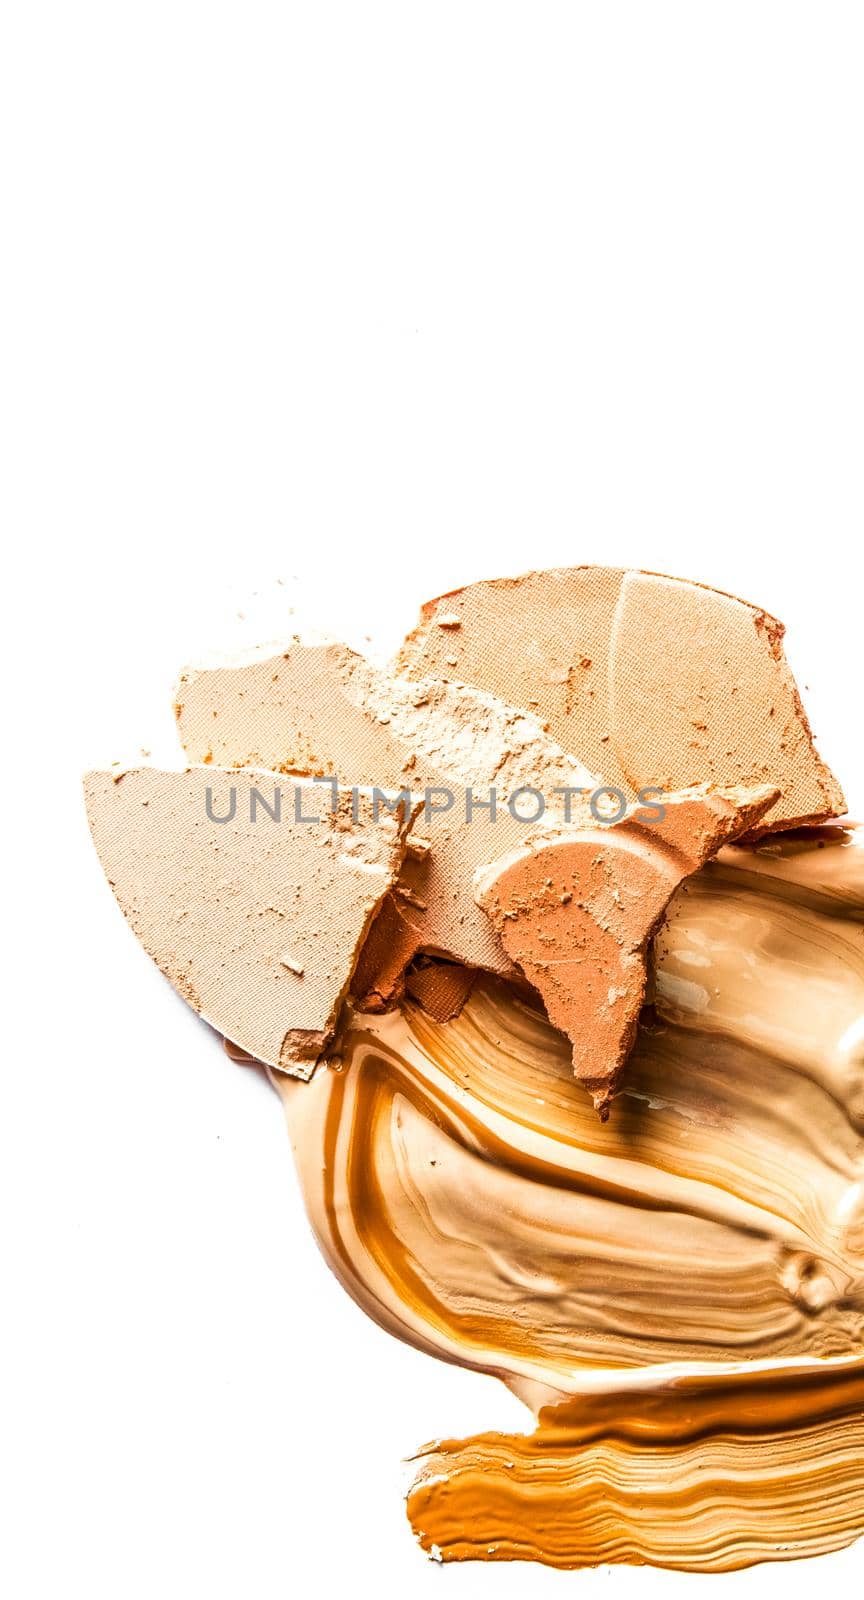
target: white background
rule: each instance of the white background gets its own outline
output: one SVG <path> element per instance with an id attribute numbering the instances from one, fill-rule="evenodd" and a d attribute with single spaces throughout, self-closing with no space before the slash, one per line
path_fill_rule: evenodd
<path id="1" fill-rule="evenodd" d="M 416 1550 L 403 1515 L 401 1458 L 434 1434 L 527 1424 L 527 1415 L 497 1383 L 442 1366 L 388 1339 L 347 1300 L 318 1257 L 303 1217 L 278 1104 L 263 1080 L 234 1066 L 141 954 L 115 907 L 85 836 L 78 773 L 140 750 L 176 762 L 170 685 L 190 656 L 292 631 L 295 605 L 331 631 L 395 643 L 426 596 L 473 578 L 557 563 L 632 563 L 718 584 L 779 614 L 823 753 L 845 781 L 851 810 L 864 811 L 860 705 L 864 390 L 864 12 L 855 4 L 446 4 L 10 2 L 0 38 L 4 651 L 8 651 L 5 766 L 5 1056 L 0 1124 L 3 1228 L 2 1580 L 9 1598 L 276 1597 L 369 1589 L 383 1595 L 706 1595 L 708 1580 L 635 1570 L 564 1575 L 525 1566 L 438 1570 Z M 864 1548 L 808 1566 L 758 1569 L 708 1585 L 736 1595 L 861 1591 Z"/>

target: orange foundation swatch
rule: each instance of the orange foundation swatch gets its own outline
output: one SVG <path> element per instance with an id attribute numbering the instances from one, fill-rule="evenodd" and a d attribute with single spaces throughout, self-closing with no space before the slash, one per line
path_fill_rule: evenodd
<path id="1" fill-rule="evenodd" d="M 413 1004 L 385 1017 L 358 1017 L 344 1036 L 341 1068 L 322 1067 L 306 1086 L 272 1074 L 283 1100 L 311 1221 L 331 1266 L 356 1300 L 388 1330 L 436 1356 L 501 1377 L 535 1412 L 536 1432 L 436 1442 L 422 1451 L 407 1510 L 422 1546 L 441 1559 L 535 1559 L 561 1567 L 626 1560 L 708 1571 L 838 1548 L 864 1529 L 864 839 L 857 830 L 829 827 L 729 849 L 678 891 L 652 951 L 650 998 L 610 1120 L 603 1125 L 571 1072 L 567 1042 L 503 981 L 481 976 L 457 1020 L 440 1025 Z"/>

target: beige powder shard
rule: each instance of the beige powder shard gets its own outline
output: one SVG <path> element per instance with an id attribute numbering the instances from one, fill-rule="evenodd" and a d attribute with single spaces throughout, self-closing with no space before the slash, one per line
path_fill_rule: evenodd
<path id="1" fill-rule="evenodd" d="M 653 822 L 636 820 L 640 813 L 605 827 L 573 828 L 534 837 L 508 856 L 478 872 L 474 891 L 512 958 L 543 998 L 550 1020 L 570 1036 L 575 1074 L 590 1092 L 604 1120 L 633 1041 L 645 991 L 647 946 L 675 889 L 723 845 L 756 824 L 776 799 L 776 788 L 755 791 L 693 791 L 664 797 L 665 817 Z"/>
<path id="2" fill-rule="evenodd" d="M 651 784 L 672 791 L 699 784 L 752 787 L 767 783 L 780 789 L 779 799 L 761 823 L 762 832 L 840 815 L 846 807 L 839 784 L 816 752 L 798 691 L 782 650 L 783 626 L 760 609 L 714 590 L 675 578 L 602 567 L 575 567 L 477 583 L 428 603 L 397 658 L 396 670 L 406 677 L 460 680 L 534 710 L 560 744 L 630 795 Z M 458 629 L 441 631 L 441 615 L 460 617 Z"/>
<path id="3" fill-rule="evenodd" d="M 494 784 L 502 797 L 527 784 L 551 790 L 555 784 L 596 787 L 603 764 L 593 771 L 559 747 L 538 718 L 500 695 L 469 686 L 439 681 L 408 681 L 377 670 L 361 656 L 342 644 L 308 645 L 295 639 L 284 652 L 231 667 L 187 669 L 178 681 L 175 709 L 181 741 L 189 760 L 227 767 L 249 766 L 278 771 L 338 776 L 341 781 L 399 789 L 406 782 L 417 788 L 450 782 L 484 791 Z"/>
<path id="4" fill-rule="evenodd" d="M 308 772 L 390 789 L 437 790 L 432 805 L 447 805 L 446 790 L 453 794 L 452 806 L 417 821 L 432 845 L 427 853 L 411 849 L 400 878 L 398 904 L 389 898 L 360 963 L 353 989 L 359 1003 L 377 1010 L 398 1000 L 406 967 L 421 949 L 506 976 L 514 970 L 492 928 L 472 900 L 471 885 L 476 867 L 522 840 L 526 827 L 509 816 L 504 802 L 519 788 L 529 784 L 550 795 L 555 785 L 594 788 L 596 776 L 554 744 L 536 718 L 479 690 L 448 684 L 394 680 L 342 645 L 309 646 L 295 640 L 283 653 L 235 667 L 186 671 L 178 684 L 176 713 L 183 746 L 192 760 L 203 761 L 208 753 L 226 767 L 263 764 L 276 769 Z M 465 790 L 485 801 L 492 786 L 498 791 L 497 817 L 478 807 L 465 825 Z"/>
<path id="5" fill-rule="evenodd" d="M 343 694 L 343 682 L 360 658 L 340 644 L 308 646 L 294 640 L 283 653 L 256 658 L 243 665 L 184 671 L 177 685 L 175 709 L 180 737 L 187 756 L 194 763 L 212 762 L 221 767 L 254 767 L 300 774 L 336 774 L 347 784 L 401 784 L 400 773 L 405 754 L 393 741 L 385 724 L 376 724 Z"/>
<path id="6" fill-rule="evenodd" d="M 384 812 L 374 821 L 369 794 L 359 793 L 354 818 L 350 793 L 341 793 L 333 810 L 330 788 L 261 771 L 228 772 L 206 767 L 177 772 L 144 769 L 127 771 L 118 782 L 112 773 L 92 772 L 85 777 L 86 808 L 95 845 L 113 892 L 140 942 L 183 998 L 242 1052 L 293 1075 L 307 1078 L 334 1035 L 339 1013 L 366 932 L 400 868 L 409 817 Z"/>

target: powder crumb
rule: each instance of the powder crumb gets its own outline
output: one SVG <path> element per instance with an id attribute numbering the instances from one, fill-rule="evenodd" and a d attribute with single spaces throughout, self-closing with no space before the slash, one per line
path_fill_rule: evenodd
<path id="1" fill-rule="evenodd" d="M 415 834 L 408 834 L 406 845 L 406 854 L 414 860 L 422 861 L 428 858 L 431 848 L 431 841 Z"/>

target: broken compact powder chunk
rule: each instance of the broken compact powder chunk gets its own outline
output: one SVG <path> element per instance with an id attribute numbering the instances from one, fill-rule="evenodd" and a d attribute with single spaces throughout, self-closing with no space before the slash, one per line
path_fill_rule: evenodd
<path id="1" fill-rule="evenodd" d="M 200 768 L 176 772 L 143 768 L 123 773 L 93 772 L 84 778 L 87 812 L 96 849 L 121 909 L 147 951 L 185 1000 L 247 1055 L 290 1074 L 307 1078 L 332 1039 L 362 941 L 401 864 L 410 817 L 385 812 L 374 821 L 369 795 L 341 793 L 334 809 L 329 788 L 264 772 L 231 772 Z"/>
<path id="2" fill-rule="evenodd" d="M 393 894 L 389 896 L 359 964 L 352 991 L 367 1010 L 384 1009 L 400 1000 L 407 967 L 419 952 L 429 952 L 506 976 L 514 970 L 499 940 L 472 900 L 470 884 L 478 866 L 517 844 L 527 830 L 505 810 L 507 799 L 526 786 L 551 796 L 555 787 L 593 790 L 601 780 L 554 742 L 535 717 L 480 690 L 443 683 L 394 680 L 342 644 L 307 645 L 296 639 L 282 652 L 233 667 L 187 669 L 180 678 L 175 709 L 182 743 L 189 759 L 230 767 L 263 766 L 278 770 L 324 775 L 394 791 L 430 792 L 430 807 L 416 825 L 429 842 L 426 850 L 412 846 Z M 486 806 L 493 787 L 497 798 L 494 818 Z M 466 824 L 466 794 L 477 798 Z M 559 816 L 551 799 L 549 820 Z"/>
<path id="3" fill-rule="evenodd" d="M 460 1013 L 470 994 L 478 972 L 461 964 L 421 957 L 408 972 L 405 985 L 407 994 L 421 1005 L 424 1011 L 437 1022 L 444 1023 L 454 1020 Z"/>
<path id="4" fill-rule="evenodd" d="M 531 784 L 596 787 L 601 776 L 556 744 L 537 715 L 481 688 L 431 679 L 418 682 L 380 671 L 362 656 L 339 643 L 311 645 L 294 638 L 284 650 L 230 666 L 185 668 L 177 684 L 175 713 L 183 749 L 192 762 L 230 767 L 248 766 L 286 772 L 336 775 L 343 781 L 398 789 L 407 783 L 415 788 L 448 782 L 483 791 L 496 782 L 503 796 Z"/>
<path id="5" fill-rule="evenodd" d="M 567 1034 L 572 1044 L 574 1070 L 605 1120 L 633 1041 L 646 988 L 648 944 L 677 886 L 715 854 L 721 845 L 752 828 L 776 800 L 778 791 L 766 787 L 757 791 L 690 791 L 664 797 L 662 819 L 639 823 L 634 816 L 602 828 L 572 828 L 530 838 L 514 852 L 478 871 L 474 894 L 496 928 L 510 956 L 541 995 L 550 1020 Z"/>
<path id="6" fill-rule="evenodd" d="M 586 566 L 529 573 L 519 578 L 482 581 L 428 602 L 398 655 L 394 670 L 413 678 L 433 677 L 473 684 L 535 712 L 560 744 L 630 794 L 652 784 L 673 792 L 698 784 L 752 787 L 767 783 L 780 789 L 779 798 L 760 823 L 763 832 L 836 817 L 846 809 L 840 785 L 816 751 L 801 700 L 782 648 L 783 625 L 762 610 L 721 592 L 686 581 L 645 572 Z"/>

